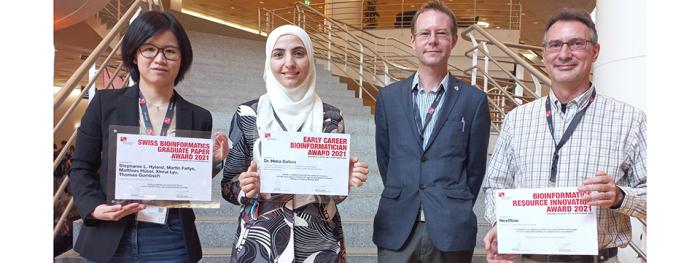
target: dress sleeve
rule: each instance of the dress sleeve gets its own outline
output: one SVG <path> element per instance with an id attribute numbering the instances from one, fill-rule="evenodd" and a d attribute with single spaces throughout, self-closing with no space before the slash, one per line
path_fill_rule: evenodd
<path id="1" fill-rule="evenodd" d="M 238 178 L 241 173 L 247 170 L 252 160 L 254 143 L 257 138 L 256 126 L 256 116 L 247 112 L 252 112 L 251 108 L 242 104 L 232 118 L 229 135 L 232 145 L 225 161 L 223 175 L 221 185 L 222 197 L 226 200 L 236 205 L 245 205 L 248 201 L 244 194 L 242 193 Z"/>

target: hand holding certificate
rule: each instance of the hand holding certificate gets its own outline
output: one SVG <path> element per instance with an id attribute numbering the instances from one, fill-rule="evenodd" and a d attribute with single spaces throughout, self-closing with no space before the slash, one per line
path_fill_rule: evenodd
<path id="1" fill-rule="evenodd" d="M 582 198 L 591 194 L 587 191 L 579 192 L 574 186 L 565 188 L 529 189 L 505 189 L 495 192 L 498 231 L 497 236 L 498 254 L 529 254 L 572 255 L 596 255 L 598 251 L 596 207 L 585 204 Z M 489 233 L 484 241 L 488 244 L 489 235 L 496 235 L 495 230 Z"/>

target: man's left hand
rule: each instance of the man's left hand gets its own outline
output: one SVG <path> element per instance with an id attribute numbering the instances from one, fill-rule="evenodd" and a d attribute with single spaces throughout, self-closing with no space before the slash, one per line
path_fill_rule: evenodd
<path id="1" fill-rule="evenodd" d="M 617 205 L 622 202 L 623 194 L 619 188 L 615 183 L 612 177 L 601 171 L 597 171 L 595 177 L 584 180 L 583 185 L 578 187 L 578 191 L 595 191 L 593 193 L 582 198 L 582 199 L 587 205 L 598 206 L 602 206 L 608 208 Z"/>

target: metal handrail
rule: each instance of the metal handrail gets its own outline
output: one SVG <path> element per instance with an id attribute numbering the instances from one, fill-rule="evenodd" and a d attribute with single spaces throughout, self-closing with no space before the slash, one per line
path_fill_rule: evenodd
<path id="1" fill-rule="evenodd" d="M 109 47 L 109 45 L 119 32 L 119 29 L 127 24 L 131 16 L 136 13 L 142 2 L 147 0 L 135 0 L 122 17 L 113 28 L 97 46 L 93 52 L 88 57 L 79 67 L 73 75 L 69 79 L 63 87 L 54 97 L 54 110 L 57 110 L 68 97 L 70 93 L 84 76 L 95 62 L 101 53 Z"/>
<path id="2" fill-rule="evenodd" d="M 309 11 L 322 18 L 318 19 L 304 16 L 303 19 L 295 17 L 294 21 L 303 21 L 304 25 L 314 22 L 319 25 L 329 23 L 330 27 L 323 27 L 323 30 L 335 30 L 350 35 L 353 41 L 346 40 L 346 43 L 351 43 L 359 45 L 362 43 L 374 43 L 375 48 L 393 46 L 387 43 L 392 41 L 396 43 L 400 46 L 411 47 L 405 43 L 392 38 L 382 38 L 354 26 L 345 24 L 327 16 L 312 8 L 297 2 L 294 7 L 296 12 L 302 13 L 305 11 Z M 395 63 L 396 59 L 401 57 L 412 58 L 415 56 L 407 52 L 400 54 L 392 52 L 385 52 L 381 55 L 377 49 L 367 48 L 367 57 L 383 64 L 387 64 L 391 68 L 384 71 L 386 75 L 392 75 L 389 73 L 397 69 L 404 72 L 414 72 L 416 68 L 411 68 Z M 525 65 L 525 67 L 533 76 L 541 79 L 547 84 L 549 84 L 549 78 L 528 66 L 527 62 L 523 60 L 516 54 L 507 47 L 510 46 L 521 48 L 527 47 L 509 43 L 508 46 L 504 45 L 493 44 L 501 50 L 517 63 Z M 505 75 L 518 84 L 530 95 L 534 97 L 538 97 L 525 83 L 514 76 L 500 64 L 499 60 L 494 59 L 480 47 L 476 46 L 471 50 L 478 50 L 493 60 L 491 63 L 497 66 Z M 472 26 L 463 32 L 463 36 L 475 30 L 483 35 L 490 43 L 500 43 L 492 36 L 487 32 L 477 26 Z M 266 17 L 272 16 L 278 18 L 289 21 L 278 14 L 285 13 L 289 9 L 276 9 L 274 10 L 264 10 Z M 463 74 L 469 74 L 458 67 L 453 65 L 449 65 L 452 71 L 458 75 Z M 341 45 L 334 43 L 327 39 L 323 39 L 328 43 L 329 50 Z M 480 71 L 492 83 L 499 84 L 496 80 L 489 76 L 488 72 Z M 378 65 L 370 62 L 369 65 L 376 70 Z M 358 66 L 366 63 L 358 63 L 355 58 L 354 63 Z M 262 31 L 262 19 L 259 19 L 261 31 Z M 345 63 L 348 64 L 347 53 L 345 55 Z M 326 37 L 326 34 L 317 34 L 320 36 Z M 394 76 L 387 76 L 393 79 L 398 79 Z M 394 61 L 390 61 L 388 57 L 394 58 Z M 359 54 L 365 56 L 363 51 Z M 329 64 L 335 61 L 328 61 Z M 466 78 L 466 75 L 459 76 Z M 263 17 L 260 13 L 258 17 Z M 501 91 L 508 94 L 505 90 Z M 345 50 L 349 49 L 345 46 Z M 373 42 L 371 38 L 375 39 Z"/>
<path id="3" fill-rule="evenodd" d="M 346 59 L 348 56 L 353 57 L 357 57 L 356 55 L 352 54 L 353 53 L 348 54 L 347 49 L 344 55 Z M 345 60 L 347 64 L 348 62 L 351 63 L 359 62 L 359 60 Z M 328 51 L 322 46 L 321 46 L 317 48 L 317 50 L 324 51 Z M 390 75 L 390 77 L 395 79 L 389 72 L 385 72 Z M 355 49 L 351 49 L 351 51 L 358 51 L 359 53 L 359 50 Z M 321 34 L 318 36 L 326 37 L 326 36 Z M 375 75 L 371 75 L 376 78 L 375 79 L 376 81 L 380 81 L 378 80 L 377 80 Z M 325 59 L 325 57 L 318 57 Z M 374 63 L 372 64 L 376 66 L 376 63 Z M 373 58 L 376 58 L 376 56 L 373 56 Z M 339 45 L 335 44 L 333 44 L 337 46 Z M 359 65 L 359 63 L 356 64 Z M 402 71 L 404 70 L 402 69 L 401 69 Z"/>
<path id="4" fill-rule="evenodd" d="M 514 76 L 500 64 L 501 63 L 493 59 L 492 63 L 501 69 L 502 72 L 519 84 L 532 96 L 537 98 L 538 97 L 539 97 L 536 93 L 532 91 L 523 83 L 520 80 Z M 490 55 L 480 46 L 476 46 L 478 50 L 480 50 L 484 55 L 484 56 L 488 57 L 492 59 Z M 482 74 L 489 75 L 487 74 L 482 71 Z M 549 80 L 549 78 L 546 79 Z"/>
<path id="5" fill-rule="evenodd" d="M 161 11 L 165 11 L 159 0 L 135 0 L 130 7 L 122 16 L 88 57 L 78 68 L 75 72 L 69 79 L 64 86 L 54 97 L 54 110 L 57 110 L 65 101 L 70 93 L 81 79 L 86 75 L 88 70 L 108 47 L 124 26 L 136 13 L 139 8 L 146 3 L 148 11 L 157 8 Z M 63 126 L 68 116 L 74 112 L 78 104 L 84 95 L 95 82 L 98 77 L 94 76 L 86 87 L 65 113 L 54 129 L 54 134 Z M 59 220 L 54 227 L 53 235 L 55 238 L 59 231 L 61 226 L 67 218 L 68 214 L 74 205 L 74 199 L 72 196 L 69 202 L 63 211 Z M 65 176 L 55 194 L 53 198 L 54 205 L 62 197 L 69 182 L 69 176 Z M 103 71 L 118 50 L 123 37 L 121 37 L 117 45 L 113 49 L 99 68 L 98 72 Z M 69 147 L 64 147 L 57 156 L 53 163 L 54 170 L 56 169 L 65 156 Z M 120 63 L 115 73 L 105 85 L 106 86 L 111 85 L 116 78 L 123 65 Z M 77 127 L 67 141 L 66 145 L 72 145 L 75 141 L 77 137 Z"/>
<path id="6" fill-rule="evenodd" d="M 55 227 L 54 226 L 53 237 L 57 237 L 56 236 L 60 230 L 60 228 L 65 221 L 69 212 L 72 208 L 74 205 L 74 200 L 71 196 L 71 198 L 68 203 Z"/>
<path id="7" fill-rule="evenodd" d="M 386 47 L 391 47 L 396 48 L 397 45 L 412 50 L 412 47 L 408 44 L 393 37 L 381 37 L 353 25 L 347 24 L 330 17 L 322 13 L 315 9 L 311 8 L 303 3 L 297 2 L 294 6 L 300 5 L 305 7 L 320 16 L 324 18 L 324 20 L 332 21 L 336 24 L 342 24 L 346 28 L 344 32 L 350 35 L 355 35 L 349 32 L 353 31 L 359 34 L 367 35 L 376 40 L 373 41 L 362 36 L 355 36 L 358 38 L 363 39 L 370 43 L 379 43 L 378 39 L 379 40 L 383 40 L 384 44 L 377 44 Z M 264 10 L 274 13 L 281 13 L 295 7 L 288 7 L 284 8 L 281 8 L 269 10 L 264 8 Z M 415 72 L 417 68 L 410 68 L 399 66 L 397 67 L 407 71 Z M 455 69 L 458 69 L 458 67 L 452 64 L 448 63 L 448 67 Z M 409 53 L 408 57 L 416 58 L 415 56 Z M 393 41 L 393 44 L 387 44 L 386 41 Z M 349 1 L 337 2 L 340 3 L 344 3 Z M 385 60 L 389 61 L 384 57 Z"/>
<path id="8" fill-rule="evenodd" d="M 361 29 L 355 26 L 343 23 L 327 16 L 323 15 L 323 20 L 333 21 L 341 24 L 347 28 L 344 33 L 352 34 L 349 32 L 356 33 L 356 37 L 365 41 L 365 43 L 371 43 L 378 47 L 380 46 L 384 47 L 385 52 L 381 55 L 377 52 L 381 52 L 379 48 L 376 49 L 375 55 L 378 55 L 384 59 L 378 62 L 381 64 L 387 62 L 392 67 L 407 72 L 415 72 L 417 69 L 417 63 L 411 60 L 405 60 L 403 61 L 411 65 L 409 67 L 396 63 L 396 60 L 391 60 L 388 58 L 403 57 L 413 59 L 415 59 L 415 55 L 411 53 L 412 47 L 404 42 L 392 37 L 381 37 Z M 448 68 L 452 73 L 452 74 L 457 76 L 463 71 L 457 66 L 448 62 Z M 265 10 L 276 15 L 278 13 L 286 13 L 289 9 L 295 7 L 288 7 L 286 8 L 282 8 L 270 10 Z M 388 46 L 397 49 L 397 46 L 405 48 L 404 49 L 398 48 L 399 50 L 404 52 L 405 55 L 399 54 L 393 52 L 386 52 Z M 371 67 L 376 68 L 377 64 L 372 64 Z M 385 72 L 391 72 L 395 69 L 389 69 Z M 311 19 L 304 20 L 308 23 Z M 303 5 L 312 10 L 309 6 Z M 368 39 L 365 35 L 373 39 Z M 317 14 L 321 13 L 315 10 Z M 387 42 L 392 42 L 392 44 L 388 44 Z M 389 55 L 390 53 L 397 55 Z M 393 77 L 392 77 L 392 79 L 398 79 Z"/>
<path id="9" fill-rule="evenodd" d="M 407 11 L 414 11 L 419 7 L 414 3 L 406 3 L 404 0 L 399 3 L 381 3 L 372 5 L 375 10 L 365 10 L 369 5 L 366 0 L 347 0 L 343 1 L 335 1 L 328 3 L 319 3 L 306 5 L 312 8 L 323 12 L 331 16 L 343 16 L 352 15 L 357 16 L 358 21 L 362 29 L 395 28 L 395 25 L 387 26 L 378 24 L 390 24 L 398 22 L 394 20 L 395 16 L 380 20 L 378 15 L 380 11 L 384 13 L 388 12 L 397 15 L 396 12 L 403 14 Z M 445 4 L 458 14 L 470 14 L 458 17 L 460 23 L 466 18 L 474 18 L 478 16 L 484 17 L 483 12 L 496 11 L 502 11 L 507 7 L 507 14 L 496 17 L 489 16 L 489 20 L 492 24 L 495 21 L 501 23 L 503 28 L 516 29 L 520 28 L 520 18 L 522 7 L 520 0 L 512 0 L 508 3 L 501 4 L 485 3 L 481 3 L 477 5 L 471 3 L 457 2 L 445 2 Z M 406 21 L 402 21 L 399 28 L 404 28 L 408 27 Z M 368 26 L 368 21 L 374 19 L 375 26 Z M 283 10 L 287 8 L 279 8 L 272 11 Z M 404 18 L 410 18 L 406 14 Z M 357 10 L 359 3 L 359 13 Z"/>
<path id="10" fill-rule="evenodd" d="M 638 255 L 644 262 L 647 262 L 647 256 L 643 249 L 638 246 L 638 245 L 631 241 L 628 244 Z"/>
<path id="11" fill-rule="evenodd" d="M 503 4 L 499 3 L 497 4 L 486 2 L 477 4 L 476 2 L 443 2 L 457 14 L 467 14 L 469 15 L 459 16 L 460 22 L 467 18 L 474 18 L 478 16 L 484 17 L 484 12 L 496 10 L 499 11 L 507 10 L 506 14 L 495 17 L 488 17 L 491 24 L 494 21 L 500 22 L 502 27 L 512 29 L 519 29 L 521 21 L 520 17 L 522 8 L 519 0 L 515 0 Z M 401 28 L 407 27 L 407 21 L 403 20 L 399 21 L 394 20 L 399 14 L 402 18 L 409 19 L 409 15 L 405 14 L 406 11 L 414 11 L 419 8 L 419 4 L 413 3 L 406 3 L 405 1 L 376 3 L 372 6 L 374 10 L 366 10 L 368 3 L 363 0 L 359 17 L 363 29 L 385 28 L 389 27 L 393 29 L 396 25 L 394 23 L 399 22 Z M 383 13 L 390 13 L 395 15 L 383 19 L 379 17 L 380 10 Z M 373 25 L 369 27 L 370 22 L 366 21 L 373 21 Z"/>
<path id="12" fill-rule="evenodd" d="M 336 32 L 341 32 L 350 37 L 359 48 L 360 68 L 359 70 L 360 76 L 359 84 L 361 89 L 364 89 L 363 85 L 364 65 L 365 49 L 367 49 L 369 55 L 374 55 L 374 59 L 379 58 L 379 61 L 388 66 L 408 71 L 411 69 L 395 63 L 388 61 L 374 50 L 369 48 L 366 48 L 364 42 L 359 39 L 355 34 L 350 33 L 347 29 L 347 24 L 340 22 L 328 17 L 316 10 L 298 2 L 294 4 L 295 18 L 295 24 L 299 24 L 303 29 L 307 20 L 306 12 L 322 17 L 323 25 L 328 25 L 323 27 L 324 29 L 336 30 Z M 271 10 L 262 9 L 267 16 L 278 17 L 288 21 Z M 332 42 L 329 42 L 332 49 Z M 262 30 L 262 23 L 260 27 Z M 350 43 L 351 41 L 345 41 Z M 332 61 L 327 62 L 331 63 Z"/>
<path id="13" fill-rule="evenodd" d="M 63 126 L 65 122 L 68 118 L 74 111 L 79 104 L 80 100 L 76 99 L 66 111 L 63 116 L 55 126 L 54 129 L 54 134 Z M 119 48 L 114 48 L 110 53 L 103 63 L 98 67 L 97 72 L 102 72 L 116 53 Z M 94 84 L 99 77 L 99 74 L 89 79 L 87 86 L 80 92 L 79 98 L 83 96 L 88 92 L 90 87 Z M 116 46 L 119 46 L 123 40 L 123 35 L 118 42 Z M 123 62 L 121 62 L 117 68 L 117 70 L 120 70 Z"/>
<path id="14" fill-rule="evenodd" d="M 543 47 L 530 45 L 514 43 L 504 42 L 499 42 L 501 43 L 507 47 L 517 48 L 521 49 L 536 50 L 540 52 L 541 52 L 545 51 Z M 493 44 L 493 42 L 489 40 L 483 39 L 478 39 L 475 41 L 480 42 L 484 42 L 488 44 Z"/>
<path id="15" fill-rule="evenodd" d="M 463 39 L 467 40 L 469 38 L 468 35 L 470 32 L 475 31 L 479 33 L 485 37 L 495 46 L 522 66 L 531 74 L 541 80 L 545 82 L 548 86 L 551 86 L 551 81 L 549 77 L 544 75 L 543 73 L 536 69 L 510 49 L 499 41 L 492 35 L 480 27 L 476 25 L 472 25 L 461 33 Z"/>

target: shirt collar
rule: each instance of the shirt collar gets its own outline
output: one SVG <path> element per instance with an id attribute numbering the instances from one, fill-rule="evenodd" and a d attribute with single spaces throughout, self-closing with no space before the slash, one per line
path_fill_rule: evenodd
<path id="1" fill-rule="evenodd" d="M 419 78 L 419 74 L 420 73 L 416 72 L 413 78 L 411 88 L 412 86 L 411 91 L 413 92 L 417 90 L 426 90 L 420 85 Z M 443 78 L 440 83 L 440 87 L 434 92 L 440 91 L 438 90 L 443 89 L 448 86 L 449 79 L 450 73 L 448 72 Z"/>
<path id="2" fill-rule="evenodd" d="M 567 105 L 575 105 L 576 108 L 579 109 L 586 106 L 586 103 L 592 94 L 595 87 L 592 83 L 589 83 L 589 88 L 583 93 L 567 103 Z M 549 97 L 550 101 L 554 106 L 555 112 L 561 112 L 561 103 L 552 90 L 550 89 L 548 98 Z M 571 106 L 567 106 L 568 109 Z"/>

